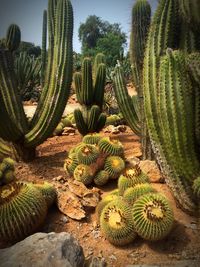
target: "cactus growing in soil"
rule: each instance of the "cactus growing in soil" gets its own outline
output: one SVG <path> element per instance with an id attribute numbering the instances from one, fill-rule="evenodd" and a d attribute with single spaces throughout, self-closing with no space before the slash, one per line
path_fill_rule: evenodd
<path id="1" fill-rule="evenodd" d="M 38 229 L 44 221 L 47 213 L 47 205 L 45 200 L 40 191 L 33 186 L 35 185 L 20 183 L 14 183 L 0 187 L 0 238 L 2 241 L 9 242 L 18 241 L 24 238 Z"/>
<path id="2" fill-rule="evenodd" d="M 92 78 L 92 66 L 90 58 L 84 58 L 82 65 L 82 73 L 78 72 L 74 74 L 74 81 L 77 99 L 82 106 L 81 110 L 77 108 L 74 112 L 74 116 L 78 130 L 82 135 L 86 135 L 87 133 L 98 132 L 102 129 L 105 124 L 106 120 L 106 115 L 101 112 L 103 103 L 104 91 L 106 72 L 105 58 L 103 54 L 97 54 L 95 59 L 94 74 L 94 81 Z"/>
<path id="3" fill-rule="evenodd" d="M 110 179 L 117 179 L 125 167 L 123 148 L 122 144 L 116 139 L 114 143 L 117 147 L 117 151 L 120 151 L 120 156 L 112 156 L 112 148 L 107 151 L 101 149 L 101 140 L 106 140 L 99 134 L 95 133 L 91 133 L 84 136 L 81 143 L 78 144 L 69 151 L 68 156 L 65 160 L 64 165 L 64 169 L 69 175 L 73 175 L 75 179 L 87 185 L 93 182 L 98 186 L 102 186 L 106 184 Z M 105 139 L 110 143 L 108 144 L 112 145 L 111 139 Z"/>
<path id="4" fill-rule="evenodd" d="M 102 231 L 104 232 L 105 236 L 108 240 L 110 242 L 115 245 L 125 245 L 130 243 L 135 239 L 137 235 L 135 231 L 134 226 L 131 210 L 128 204 L 121 199 L 117 199 L 110 202 L 106 205 L 102 211 L 100 218 L 100 226 Z"/>
<path id="5" fill-rule="evenodd" d="M 24 112 L 22 103 L 17 92 L 16 79 L 14 71 L 12 53 L 8 50 L 0 50 L 0 117 L 3 118 L 0 123 L 0 136 L 7 141 L 12 141 L 18 153 L 26 161 L 35 156 L 35 147 L 40 144 L 51 135 L 61 118 L 69 95 L 72 77 L 72 43 L 73 21 L 73 12 L 70 0 L 59 0 L 57 1 L 49 0 L 49 8 L 48 13 L 50 42 L 47 71 L 47 75 L 42 93 L 35 113 L 30 126 Z"/>
<path id="6" fill-rule="evenodd" d="M 172 209 L 170 204 L 165 197 L 159 194 L 150 193 L 140 197 L 133 205 L 132 209 L 132 213 L 133 217 L 135 230 L 139 236 L 140 236 L 144 239 L 152 241 L 156 241 L 162 239 L 168 235 L 172 228 L 174 221 L 174 217 Z"/>

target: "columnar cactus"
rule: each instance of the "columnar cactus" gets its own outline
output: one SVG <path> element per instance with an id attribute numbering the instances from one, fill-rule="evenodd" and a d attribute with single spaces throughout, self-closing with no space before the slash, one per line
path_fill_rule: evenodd
<path id="1" fill-rule="evenodd" d="M 6 48 L 13 52 L 13 51 L 17 49 L 21 41 L 21 34 L 19 26 L 15 24 L 11 24 L 8 29 L 7 32 L 6 38 L 5 42 Z"/>
<path id="2" fill-rule="evenodd" d="M 137 99 L 134 103 L 132 102 L 127 90 L 125 83 L 123 80 L 123 70 L 116 66 L 115 73 L 114 81 L 115 87 L 115 93 L 119 107 L 125 119 L 133 131 L 135 133 L 141 136 L 143 152 L 143 159 L 150 158 L 152 156 L 150 143 L 146 128 L 144 116 L 143 98 L 142 83 L 142 71 L 143 67 L 144 53 L 147 37 L 148 32 L 150 24 L 151 14 L 151 9 L 150 5 L 147 0 L 137 0 L 132 9 L 132 26 L 130 40 L 130 54 L 132 70 L 133 78 L 133 83 L 137 91 L 138 95 Z M 139 110 L 140 116 L 137 116 L 136 107 L 139 104 L 135 104 L 136 101 L 140 104 L 139 105 L 140 109 Z"/>
<path id="3" fill-rule="evenodd" d="M 14 142 L 15 147 L 25 160 L 25 155 L 31 157 L 34 153 L 35 147 L 43 142 L 47 138 L 49 137 L 59 122 L 63 113 L 70 91 L 72 76 L 72 43 L 73 21 L 73 12 L 70 0 L 58 0 L 56 7 L 55 1 L 49 0 L 49 6 L 54 6 L 54 12 L 49 12 L 48 17 L 49 21 L 51 21 L 49 28 L 49 33 L 51 40 L 48 59 L 47 76 L 41 98 L 35 115 L 30 126 L 24 112 L 22 103 L 19 98 L 17 90 L 15 72 L 14 74 L 13 59 L 10 50 L 0 50 L 0 116 L 2 119 L 0 122 L 0 136 L 6 140 Z"/>
<path id="4" fill-rule="evenodd" d="M 84 58 L 82 65 L 82 73 L 76 72 L 74 75 L 74 83 L 76 91 L 77 99 L 82 106 L 81 110 L 77 108 L 74 112 L 74 116 L 78 130 L 82 135 L 86 135 L 87 133 L 98 132 L 102 129 L 105 124 L 106 120 L 106 115 L 101 112 L 103 103 L 104 91 L 106 73 L 105 58 L 103 54 L 97 54 L 95 59 L 94 76 L 93 80 L 92 73 L 92 66 L 90 58 Z"/>
<path id="5" fill-rule="evenodd" d="M 47 10 L 44 10 L 43 15 L 43 20 L 42 37 L 42 43 L 41 60 L 42 64 L 41 73 L 41 77 L 42 87 L 44 84 L 45 75 L 46 65 L 46 47 L 47 31 Z"/>
<path id="6" fill-rule="evenodd" d="M 192 189 L 193 182 L 200 172 L 200 164 L 196 153 L 195 134 L 195 89 L 191 83 L 185 59 L 184 53 L 171 50 L 179 47 L 176 28 L 177 24 L 176 19 L 178 15 L 178 1 L 172 0 L 161 0 L 159 4 L 151 25 L 145 53 L 143 77 L 144 100 L 146 120 L 153 148 L 159 163 L 169 185 L 178 203 L 185 211 L 195 214 L 197 210 L 197 204 Z"/>
<path id="7" fill-rule="evenodd" d="M 178 0 L 179 4 L 179 6 L 180 12 L 182 16 L 185 20 L 193 25 L 193 27 L 197 26 L 197 28 L 200 24 L 200 18 L 199 14 L 200 10 L 200 1 L 198 0 Z"/>

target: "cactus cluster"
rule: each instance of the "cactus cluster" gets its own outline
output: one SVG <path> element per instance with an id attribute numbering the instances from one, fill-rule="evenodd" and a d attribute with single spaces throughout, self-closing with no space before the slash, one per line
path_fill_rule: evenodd
<path id="1" fill-rule="evenodd" d="M 81 109 L 75 109 L 74 114 L 75 120 L 78 131 L 84 136 L 88 133 L 98 132 L 104 127 L 106 120 L 106 115 L 102 111 L 106 73 L 105 56 L 101 53 L 96 55 L 95 60 L 93 71 L 92 68 L 91 58 L 84 58 L 82 65 L 82 72 L 76 72 L 74 75 L 74 83 L 78 102 L 81 104 Z"/>
<path id="2" fill-rule="evenodd" d="M 14 72 L 13 55 L 12 51 L 18 47 L 20 39 L 20 30 L 16 27 L 11 27 L 15 30 L 9 29 L 7 36 L 7 49 L 0 49 L 0 117 L 3 118 L 0 122 L 0 136 L 7 141 L 12 141 L 20 157 L 24 160 L 29 160 L 35 156 L 35 148 L 50 136 L 60 120 L 64 110 L 70 91 L 72 78 L 73 58 L 72 40 L 73 30 L 73 12 L 70 0 L 49 0 L 48 5 L 48 28 L 49 38 L 48 61 L 44 85 L 40 99 L 35 113 L 30 124 L 28 121 L 24 112 L 23 105 L 18 93 L 16 73 Z"/>
<path id="3" fill-rule="evenodd" d="M 56 196 L 56 192 L 54 188 L 50 184 L 46 183 L 43 185 L 34 184 L 30 183 L 14 182 L 0 187 L 0 240 L 7 242 L 14 242 L 19 241 L 36 231 L 44 222 L 45 218 L 47 214 L 48 207 L 52 204 Z"/>
<path id="4" fill-rule="evenodd" d="M 174 220 L 173 212 L 170 204 L 166 198 L 155 190 L 151 185 L 146 175 L 142 173 L 137 164 L 135 167 L 127 168 L 124 174 L 120 176 L 118 183 L 118 189 L 115 190 L 106 195 L 98 204 L 96 208 L 97 215 L 100 220 L 100 227 L 108 241 L 115 245 L 122 245 L 130 243 L 135 239 L 136 235 L 138 235 L 146 240 L 155 241 L 165 238 L 169 233 L 172 228 Z M 123 179 L 127 179 L 124 183 Z M 128 179 L 130 180 L 128 184 Z"/>
<path id="5" fill-rule="evenodd" d="M 107 137 L 103 137 L 97 133 L 92 133 L 84 136 L 81 143 L 74 147 L 70 150 L 66 159 L 64 163 L 64 168 L 68 174 L 73 175 L 75 179 L 87 185 L 93 182 L 97 185 L 101 186 L 107 183 L 109 179 L 117 179 L 125 168 L 125 163 L 124 158 L 123 147 L 120 141 Z"/>
<path id="6" fill-rule="evenodd" d="M 70 113 L 63 117 L 62 118 L 61 120 L 56 127 L 53 132 L 53 136 L 58 136 L 62 134 L 64 130 L 65 127 L 74 127 L 75 123 L 74 125 L 75 121 L 74 118 L 73 113 Z"/>
<path id="7" fill-rule="evenodd" d="M 14 174 L 15 166 L 15 161 L 10 158 L 4 158 L 2 162 L 0 164 L 0 186 L 3 185 L 4 185 L 8 184 L 15 180 L 15 172 Z"/>

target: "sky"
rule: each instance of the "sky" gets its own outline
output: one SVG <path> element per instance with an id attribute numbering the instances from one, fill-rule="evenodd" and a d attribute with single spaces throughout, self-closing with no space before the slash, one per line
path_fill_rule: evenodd
<path id="1" fill-rule="evenodd" d="M 42 34 L 42 22 L 43 10 L 47 8 L 47 4 L 48 0 L 0 0 L 0 38 L 5 37 L 8 26 L 12 23 L 16 24 L 20 27 L 23 41 L 31 42 L 37 45 L 41 46 Z M 126 33 L 128 37 L 129 36 L 131 24 L 131 10 L 135 0 L 71 0 L 73 8 L 74 16 L 73 48 L 73 49 L 80 54 L 81 50 L 81 44 L 78 39 L 78 31 L 80 24 L 85 22 L 88 16 L 93 15 L 100 17 L 103 21 L 107 21 L 110 23 L 120 23 L 122 31 Z M 157 4 L 157 0 L 149 0 L 153 11 L 154 11 Z"/>

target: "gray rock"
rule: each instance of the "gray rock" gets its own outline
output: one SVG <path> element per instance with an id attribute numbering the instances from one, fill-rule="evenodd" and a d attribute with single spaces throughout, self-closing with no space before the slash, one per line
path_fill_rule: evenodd
<path id="1" fill-rule="evenodd" d="M 52 232 L 50 233 L 37 233 L 12 246 L 12 247 L 4 249 L 0 249 L 0 267 L 50 267 L 80 267 L 84 265 L 84 256 L 82 248 L 71 234 L 65 232 L 57 233 Z"/>

